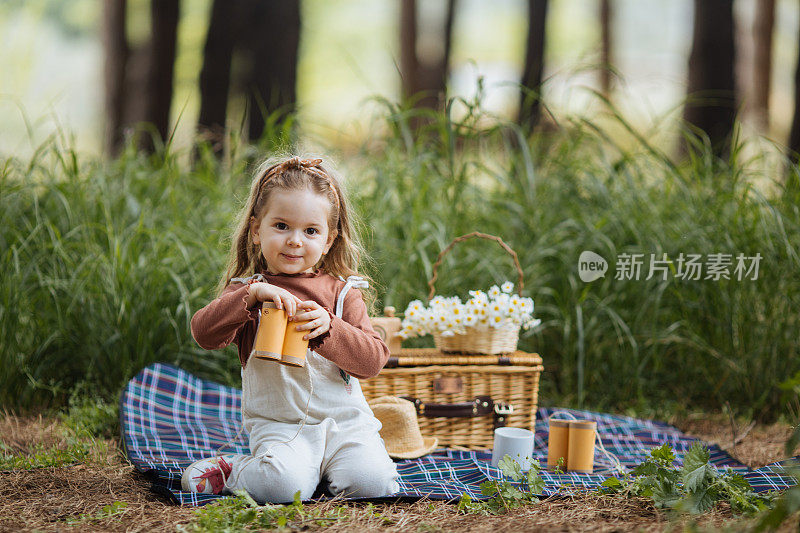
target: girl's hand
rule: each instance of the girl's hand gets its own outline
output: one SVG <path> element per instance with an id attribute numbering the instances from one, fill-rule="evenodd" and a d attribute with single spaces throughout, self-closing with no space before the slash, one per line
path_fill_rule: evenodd
<path id="1" fill-rule="evenodd" d="M 250 285 L 248 300 L 248 307 L 251 307 L 258 302 L 265 302 L 269 301 L 274 302 L 278 309 L 285 309 L 288 317 L 294 316 L 301 301 L 301 300 L 287 290 L 265 282 L 257 282 Z"/>
<path id="2" fill-rule="evenodd" d="M 320 336 L 330 329 L 331 318 L 328 312 L 315 301 L 310 300 L 301 302 L 299 306 L 304 311 L 297 314 L 292 320 L 296 322 L 309 320 L 309 322 L 295 327 L 298 331 L 313 330 L 302 338 L 307 339 L 311 339 Z"/>

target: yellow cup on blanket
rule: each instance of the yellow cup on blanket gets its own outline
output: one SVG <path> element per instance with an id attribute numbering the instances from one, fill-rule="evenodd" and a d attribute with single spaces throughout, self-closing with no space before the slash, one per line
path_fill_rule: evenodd
<path id="1" fill-rule="evenodd" d="M 547 462 L 548 469 L 556 469 L 561 459 L 561 471 L 566 471 L 567 467 L 568 450 L 569 442 L 569 421 L 560 419 L 549 419 L 548 451 Z"/>
<path id="2" fill-rule="evenodd" d="M 570 471 L 586 473 L 592 473 L 594 464 L 594 451 L 596 436 L 596 429 L 597 425 L 596 421 L 580 420 L 569 421 L 569 438 L 567 464 L 567 470 Z"/>

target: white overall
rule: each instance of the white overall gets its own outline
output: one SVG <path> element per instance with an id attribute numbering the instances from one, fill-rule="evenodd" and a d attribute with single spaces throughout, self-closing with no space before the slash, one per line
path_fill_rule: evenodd
<path id="1" fill-rule="evenodd" d="M 308 349 L 305 367 L 286 366 L 273 362 L 250 357 L 242 371 L 242 412 L 244 427 L 249 432 L 249 443 L 252 456 L 233 456 L 233 468 L 225 486 L 230 490 L 244 488 L 257 502 L 283 503 L 292 501 L 298 489 L 302 499 L 309 499 L 320 482 L 324 477 L 331 493 L 357 497 L 377 497 L 389 495 L 399 490 L 395 465 L 389 457 L 379 433 L 381 424 L 374 416 L 364 397 L 358 380 L 341 372 L 337 366 L 315 352 Z M 350 276 L 337 299 L 336 316 L 341 317 L 344 298 L 350 287 L 366 284 L 358 276 Z"/>

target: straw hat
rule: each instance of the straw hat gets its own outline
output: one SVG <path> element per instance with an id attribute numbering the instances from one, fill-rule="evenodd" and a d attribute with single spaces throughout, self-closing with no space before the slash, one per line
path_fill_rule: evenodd
<path id="1" fill-rule="evenodd" d="M 416 409 L 412 402 L 395 396 L 384 396 L 370 400 L 369 404 L 375 416 L 382 424 L 380 434 L 385 443 L 386 449 L 390 457 L 401 459 L 410 459 L 417 458 L 432 452 L 437 446 L 439 440 L 435 437 L 423 438 L 418 425 Z"/>

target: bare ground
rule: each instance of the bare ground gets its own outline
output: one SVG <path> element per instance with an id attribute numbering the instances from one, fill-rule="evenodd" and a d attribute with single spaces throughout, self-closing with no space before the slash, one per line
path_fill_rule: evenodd
<path id="1" fill-rule="evenodd" d="M 0 472 L 0 531 L 174 531 L 193 522 L 195 510 L 174 505 L 161 496 L 150 491 L 148 481 L 127 463 L 115 440 L 99 440 L 83 463 L 68 466 Z M 468 531 L 493 533 L 542 530 L 549 531 L 680 531 L 688 528 L 711 531 L 727 528 L 734 531 L 747 530 L 750 522 L 732 517 L 729 509 L 723 506 L 698 518 L 673 518 L 657 510 L 646 500 L 583 494 L 569 497 L 550 498 L 537 505 L 530 505 L 499 517 L 457 514 L 455 506 L 437 501 L 420 501 L 413 503 L 378 504 L 371 511 L 363 504 L 332 502 L 311 504 L 307 507 L 345 506 L 344 518 L 322 529 L 312 523 L 291 524 L 294 530 L 314 529 L 335 532 L 432 532 Z M 787 424 L 736 426 L 723 416 L 698 415 L 671 422 L 686 432 L 719 445 L 747 466 L 756 467 L 785 458 L 783 447 L 791 429 Z M 0 442 L 20 455 L 33 453 L 37 445 L 67 447 L 68 439 L 64 430 L 56 420 L 37 417 L 19 417 L 7 414 L 0 419 Z M 781 527 L 786 531 L 798 531 L 798 516 Z M 117 501 L 125 504 L 110 508 Z"/>

